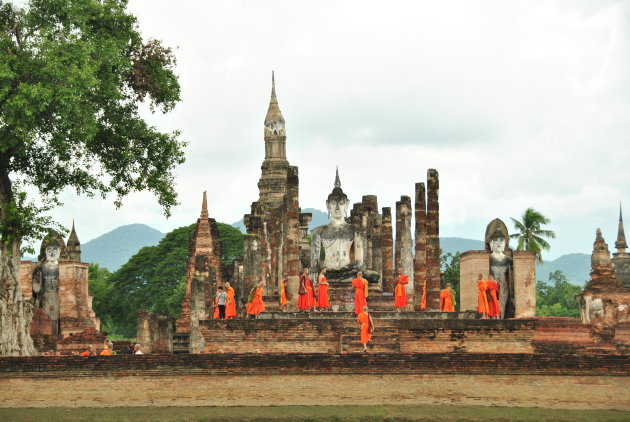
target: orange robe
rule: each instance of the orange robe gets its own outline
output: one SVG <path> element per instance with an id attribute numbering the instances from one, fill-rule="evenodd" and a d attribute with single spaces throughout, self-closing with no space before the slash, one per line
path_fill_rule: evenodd
<path id="1" fill-rule="evenodd" d="M 455 310 L 454 308 L 452 295 L 450 290 L 449 289 L 445 289 L 441 291 L 440 296 L 440 310 L 444 312 L 454 312 Z"/>
<path id="2" fill-rule="evenodd" d="M 286 283 L 285 280 L 281 280 L 281 285 L 280 289 L 279 300 L 280 306 L 282 306 L 287 305 L 288 301 L 287 300 Z"/>
<path id="3" fill-rule="evenodd" d="M 229 287 L 227 290 L 227 297 L 225 313 L 225 317 L 226 319 L 235 318 L 237 315 L 237 311 L 235 297 L 235 292 L 233 288 Z"/>
<path id="4" fill-rule="evenodd" d="M 499 291 L 499 287 L 497 282 L 493 280 L 489 280 L 485 282 L 487 286 L 488 306 L 488 316 L 495 317 L 499 315 L 500 311 L 498 299 Z"/>
<path id="5" fill-rule="evenodd" d="M 311 307 L 315 306 L 316 302 L 314 290 L 314 286 L 312 280 L 308 279 L 307 280 L 307 291 L 309 307 Z"/>
<path id="6" fill-rule="evenodd" d="M 90 352 L 88 351 L 83 351 L 85 352 L 81 352 L 80 355 L 81 356 L 90 356 Z"/>
<path id="7" fill-rule="evenodd" d="M 483 280 L 478 280 L 478 312 L 481 314 L 487 314 L 488 312 L 487 290 L 487 283 Z"/>
<path id="8" fill-rule="evenodd" d="M 106 347 L 103 351 L 101 351 L 99 355 L 103 356 L 107 356 L 111 355 L 111 352 L 107 346 Z"/>
<path id="9" fill-rule="evenodd" d="M 328 288 L 328 283 L 326 278 L 322 276 L 322 280 L 319 282 L 318 291 L 318 305 L 316 305 L 320 308 L 324 308 L 329 307 Z"/>
<path id="10" fill-rule="evenodd" d="M 213 307 L 214 305 L 214 309 L 213 318 L 216 319 L 220 319 L 220 315 L 218 305 L 218 299 L 219 298 L 215 297 Z"/>
<path id="11" fill-rule="evenodd" d="M 421 310 L 426 310 L 426 280 L 425 278 L 423 285 L 423 290 L 421 302 Z"/>
<path id="12" fill-rule="evenodd" d="M 367 280 L 360 278 L 355 278 L 352 282 L 353 286 L 355 290 L 355 314 L 359 314 L 363 312 L 363 307 L 367 306 L 366 296 L 366 292 Z"/>
<path id="13" fill-rule="evenodd" d="M 263 287 L 258 287 L 255 292 L 253 300 L 248 304 L 247 309 L 247 314 L 257 315 L 265 310 L 265 306 L 262 298 L 263 296 Z"/>
<path id="14" fill-rule="evenodd" d="M 409 283 L 408 278 L 405 274 L 401 274 L 397 280 L 397 284 L 396 285 L 394 294 L 395 298 L 395 307 L 400 308 L 405 308 L 407 305 L 407 301 L 405 285 Z"/>
<path id="15" fill-rule="evenodd" d="M 304 310 L 308 309 L 312 306 L 309 303 L 309 289 L 312 290 L 308 278 L 303 275 L 300 278 L 300 289 L 298 292 L 299 296 L 298 301 L 298 308 Z"/>
<path id="16" fill-rule="evenodd" d="M 361 343 L 366 344 L 368 343 L 372 336 L 372 334 L 370 331 L 370 323 L 369 316 L 367 312 L 360 312 L 357 319 L 361 326 Z"/>

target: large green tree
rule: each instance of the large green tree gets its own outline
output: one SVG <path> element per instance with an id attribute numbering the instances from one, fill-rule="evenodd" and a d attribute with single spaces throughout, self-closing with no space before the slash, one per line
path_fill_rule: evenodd
<path id="1" fill-rule="evenodd" d="M 562 271 L 556 270 L 549 274 L 547 283 L 538 279 L 536 286 L 536 307 L 537 315 L 542 316 L 552 316 L 579 317 L 579 301 L 575 296 L 582 292 L 583 288 L 577 285 L 571 284 Z"/>
<path id="2" fill-rule="evenodd" d="M 542 225 L 550 223 L 550 219 L 539 212 L 530 207 L 526 209 L 522 216 L 521 220 L 511 218 L 517 232 L 509 236 L 518 240 L 517 250 L 535 251 L 537 262 L 543 263 L 542 250 L 548 251 L 551 245 L 543 238 L 555 239 L 556 236 L 554 231 L 543 229 Z"/>
<path id="3" fill-rule="evenodd" d="M 177 228 L 165 235 L 158 245 L 143 248 L 118 270 L 109 276 L 101 269 L 91 267 L 90 280 L 90 288 L 94 296 L 93 307 L 97 315 L 102 319 L 104 330 L 129 337 L 134 337 L 136 333 L 137 311 L 142 309 L 169 314 L 174 317 L 178 317 L 185 290 L 186 273 L 190 243 L 196 224 Z M 217 222 L 222 249 L 222 262 L 226 264 L 243 255 L 243 235 L 238 229 L 226 224 Z"/>
<path id="4" fill-rule="evenodd" d="M 0 355 L 28 355 L 37 353 L 28 334 L 33 307 L 22 299 L 18 281 L 21 246 L 41 237 L 55 224 L 42 213 L 58 204 L 58 195 L 66 189 L 91 196 L 113 194 L 116 206 L 129 192 L 147 190 L 154 193 L 167 214 L 176 201 L 172 172 L 175 166 L 184 160 L 183 145 L 178 133 L 161 133 L 141 118 L 138 107 L 146 101 L 153 110 L 170 111 L 180 99 L 180 88 L 174 71 L 175 59 L 170 49 L 163 47 L 157 40 L 142 40 L 135 17 L 126 11 L 127 0 L 29 0 L 23 8 L 0 0 L 0 328 Z M 35 193 L 34 200 L 27 199 L 27 192 Z"/>

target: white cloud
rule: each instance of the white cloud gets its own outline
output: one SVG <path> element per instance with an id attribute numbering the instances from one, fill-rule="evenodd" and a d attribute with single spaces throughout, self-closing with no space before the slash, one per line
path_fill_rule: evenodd
<path id="1" fill-rule="evenodd" d="M 186 163 L 176 171 L 181 204 L 168 221 L 148 194 L 134 195 L 116 212 L 99 200 L 69 200 L 55 215 L 66 223 L 75 215 L 81 240 L 87 240 L 124 223 L 143 222 L 164 231 L 196 221 L 202 190 L 208 190 L 210 211 L 219 221 L 232 222 L 241 218 L 258 195 L 256 186 L 263 157 L 263 121 L 270 93 L 270 70 L 275 69 L 279 103 L 287 123 L 287 153 L 291 164 L 299 166 L 301 207 L 322 208 L 332 186 L 335 165 L 339 164 L 343 186 L 354 202 L 365 194 L 378 194 L 380 206 L 394 206 L 401 193 L 412 196 L 415 182 L 425 180 L 427 168 L 437 168 L 441 176 L 442 235 L 482 238 L 486 223 L 497 216 L 507 222 L 531 205 L 550 217 L 558 236 L 550 256 L 590 250 L 595 226 L 601 226 L 609 243 L 614 243 L 618 200 L 630 203 L 630 139 L 630 6 L 624 2 L 557 1 L 489 2 L 449 1 L 441 2 L 323 1 L 310 3 L 286 1 L 263 2 L 131 0 L 129 7 L 137 16 L 144 35 L 160 39 L 176 49 L 183 101 L 170 116 L 148 115 L 149 120 L 163 130 L 179 129 L 189 143 Z"/>

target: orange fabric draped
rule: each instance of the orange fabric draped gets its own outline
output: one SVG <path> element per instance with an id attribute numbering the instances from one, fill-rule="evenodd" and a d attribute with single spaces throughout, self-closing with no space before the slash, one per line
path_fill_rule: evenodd
<path id="1" fill-rule="evenodd" d="M 327 279 L 323 276 L 320 282 L 319 281 L 318 292 L 318 302 L 317 307 L 322 308 L 329 307 L 328 288 L 328 284 Z"/>
<path id="2" fill-rule="evenodd" d="M 216 297 L 215 296 L 213 305 L 214 309 L 213 318 L 216 319 L 220 319 L 220 315 L 218 305 L 218 298 Z"/>
<path id="3" fill-rule="evenodd" d="M 423 283 L 423 290 L 421 302 L 421 310 L 426 310 L 426 278 Z"/>
<path id="4" fill-rule="evenodd" d="M 445 289 L 441 291 L 440 296 L 440 310 L 444 312 L 454 312 L 455 310 L 454 308 L 452 295 L 450 290 L 449 289 Z"/>
<path id="5" fill-rule="evenodd" d="M 304 310 L 308 309 L 312 306 L 309 305 L 309 289 L 311 289 L 310 284 L 306 276 L 302 275 L 300 278 L 300 288 L 298 292 L 299 295 L 298 300 L 298 308 Z"/>
<path id="6" fill-rule="evenodd" d="M 487 282 L 483 280 L 478 280 L 478 312 L 482 314 L 487 314 L 488 312 L 487 290 Z"/>
<path id="7" fill-rule="evenodd" d="M 233 288 L 229 287 L 227 290 L 227 300 L 226 304 L 225 317 L 226 319 L 235 318 L 237 315 L 237 311 L 235 297 L 235 292 Z"/>
<path id="8" fill-rule="evenodd" d="M 395 299 L 395 307 L 400 308 L 405 308 L 407 305 L 407 301 L 405 285 L 409 283 L 408 278 L 404 273 L 398 277 L 397 282 L 394 293 Z"/>
<path id="9" fill-rule="evenodd" d="M 281 284 L 279 298 L 279 302 L 281 306 L 286 305 L 288 304 L 287 299 L 286 286 L 286 282 L 285 280 L 281 280 Z"/>
<path id="10" fill-rule="evenodd" d="M 307 286 L 308 284 L 307 290 L 309 303 L 309 307 L 311 307 L 315 306 L 316 302 L 315 296 L 314 287 L 312 280 L 308 279 L 307 280 Z"/>
<path id="11" fill-rule="evenodd" d="M 361 326 L 361 343 L 366 344 L 371 339 L 372 335 L 370 332 L 370 323 L 369 316 L 367 312 L 362 312 L 358 315 L 357 319 Z"/>
<path id="12" fill-rule="evenodd" d="M 81 352 L 80 355 L 81 356 L 90 356 L 90 352 L 88 351 L 83 351 L 85 352 Z"/>
<path id="13" fill-rule="evenodd" d="M 500 311 L 498 299 L 499 293 L 499 286 L 497 282 L 493 280 L 486 281 L 487 289 L 488 301 L 487 299 L 488 305 L 488 316 L 495 317 L 499 315 Z"/>
<path id="14" fill-rule="evenodd" d="M 367 306 L 367 304 L 365 292 L 367 284 L 366 280 L 362 278 L 355 278 L 352 282 L 353 286 L 355 290 L 355 314 L 359 314 L 363 312 L 363 307 Z"/>
<path id="15" fill-rule="evenodd" d="M 99 355 L 104 356 L 106 356 L 111 355 L 111 351 L 107 348 L 106 348 L 102 351 L 101 351 Z"/>
<path id="16" fill-rule="evenodd" d="M 253 300 L 248 304 L 247 309 L 247 314 L 257 315 L 265 310 L 265 306 L 262 298 L 263 294 L 263 288 L 259 286 L 256 290 Z"/>

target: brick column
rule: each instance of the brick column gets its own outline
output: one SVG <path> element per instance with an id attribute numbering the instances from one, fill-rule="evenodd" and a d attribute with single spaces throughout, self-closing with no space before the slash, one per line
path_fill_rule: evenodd
<path id="1" fill-rule="evenodd" d="M 427 243 L 426 220 L 426 195 L 424 183 L 416 183 L 415 188 L 415 249 L 414 272 L 414 311 L 421 311 L 421 305 L 424 283 L 426 279 L 426 247 Z"/>
<path id="2" fill-rule="evenodd" d="M 476 251 L 467 251 L 461 254 L 460 265 L 460 296 L 459 300 L 460 306 L 459 311 L 476 311 L 478 304 L 478 290 L 477 288 L 478 274 L 482 274 L 483 279 L 487 280 L 489 272 L 489 252 L 484 250 L 478 250 Z"/>
<path id="3" fill-rule="evenodd" d="M 391 208 L 385 206 L 382 210 L 382 275 L 383 273 L 382 286 L 384 292 L 393 292 L 394 288 L 393 256 L 393 246 L 392 227 Z"/>
<path id="4" fill-rule="evenodd" d="M 427 249 L 426 272 L 427 310 L 439 310 L 440 278 L 440 251 L 439 228 L 439 176 L 437 170 L 430 168 L 427 172 L 427 217 L 426 221 L 427 225 Z"/>

